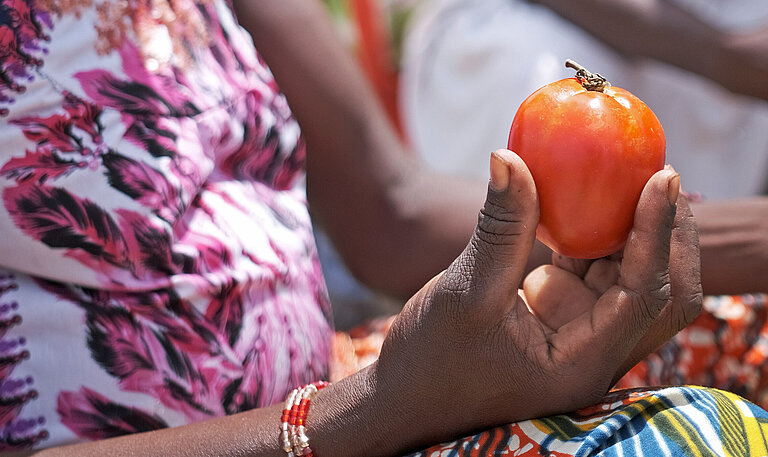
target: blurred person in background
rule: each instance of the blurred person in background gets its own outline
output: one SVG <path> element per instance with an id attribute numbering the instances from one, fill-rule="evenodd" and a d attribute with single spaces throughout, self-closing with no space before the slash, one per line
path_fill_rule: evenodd
<path id="1" fill-rule="evenodd" d="M 482 157 L 485 151 L 505 145 L 512 120 L 522 101 L 541 86 L 574 74 L 562 64 L 569 57 L 637 96 L 653 109 L 664 127 L 667 141 L 667 159 L 685 178 L 684 189 L 703 201 L 693 206 L 701 229 L 704 290 L 709 294 L 768 293 L 768 197 L 768 111 L 768 3 L 761 0 L 575 0 L 435 0 L 423 2 L 410 20 L 401 62 L 400 109 L 408 139 L 431 168 L 460 176 L 483 177 Z"/>
<path id="2" fill-rule="evenodd" d="M 0 265 L 0 451 L 7 455 L 68 456 L 285 456 L 430 455 L 458 445 L 460 455 L 553 450 L 566 455 L 611 447 L 622 454 L 648 445 L 687 452 L 677 438 L 717 451 L 736 446 L 764 455 L 767 412 L 735 395 L 713 389 L 684 387 L 608 392 L 619 377 L 699 314 L 701 299 L 697 229 L 675 171 L 665 168 L 650 179 L 636 208 L 634 228 L 621 258 L 603 259 L 595 269 L 588 263 L 553 258 L 558 278 L 531 272 L 525 298 L 518 288 L 527 271 L 538 219 L 537 191 L 527 167 L 514 153 L 500 148 L 490 155 L 489 181 L 461 180 L 426 169 L 404 146 L 357 69 L 340 46 L 319 3 L 302 0 L 160 0 L 94 1 L 3 0 L 0 6 Z M 354 271 L 371 287 L 410 297 L 385 340 L 379 360 L 327 386 L 334 325 L 314 242 L 310 208 Z M 655 425 L 665 418 L 689 426 L 682 431 Z"/>
<path id="3" fill-rule="evenodd" d="M 683 187 L 699 200 L 692 205 L 700 230 L 702 254 L 702 283 L 706 297 L 703 316 L 622 380 L 624 386 L 666 384 L 686 380 L 728 388 L 768 405 L 764 342 L 768 337 L 766 310 L 768 286 L 768 130 L 768 2 L 761 0 L 540 0 L 436 0 L 423 2 L 412 16 L 403 47 L 400 86 L 400 112 L 408 139 L 430 168 L 459 176 L 483 176 L 483 152 L 506 144 L 511 122 L 522 101 L 541 86 L 574 74 L 563 66 L 568 57 L 638 96 L 656 113 L 666 132 L 668 161 L 683 175 Z"/>

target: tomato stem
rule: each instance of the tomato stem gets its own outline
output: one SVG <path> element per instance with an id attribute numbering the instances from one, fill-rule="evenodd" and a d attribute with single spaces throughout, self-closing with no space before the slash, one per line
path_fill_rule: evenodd
<path id="1" fill-rule="evenodd" d="M 583 66 L 570 59 L 566 59 L 565 66 L 576 70 L 576 78 L 587 91 L 594 91 L 603 92 L 606 88 L 610 87 L 610 82 L 604 77 L 598 73 L 592 73 Z"/>

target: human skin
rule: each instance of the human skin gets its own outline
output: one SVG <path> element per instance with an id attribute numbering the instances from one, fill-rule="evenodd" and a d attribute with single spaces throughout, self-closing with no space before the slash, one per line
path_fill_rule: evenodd
<path id="1" fill-rule="evenodd" d="M 649 57 L 707 77 L 733 92 L 768 100 L 768 85 L 764 83 L 768 78 L 768 29 L 760 29 L 747 32 L 728 32 L 711 27 L 686 11 L 665 0 L 528 0 L 548 7 L 565 19 L 580 27 L 623 55 Z"/>
<path id="2" fill-rule="evenodd" d="M 702 283 L 707 294 L 715 294 L 768 293 L 768 215 L 768 196 L 695 203 L 691 207 L 698 222 L 701 244 L 702 272 Z"/>
<path id="3" fill-rule="evenodd" d="M 252 35 L 257 49 L 268 63 L 300 124 L 307 144 L 307 191 L 313 218 L 328 234 L 352 273 L 368 286 L 406 299 L 437 272 L 443 269 L 463 248 L 476 223 L 476 211 L 482 204 L 485 183 L 427 172 L 417 157 L 402 144 L 358 67 L 341 44 L 320 2 L 295 0 L 251 2 L 243 0 L 234 2 L 239 21 Z"/>
<path id="4" fill-rule="evenodd" d="M 768 28 L 739 33 L 718 30 L 702 22 L 686 11 L 665 0 L 528 0 L 547 7 L 624 55 L 652 58 L 701 75 L 736 93 L 768 100 Z M 704 201 L 691 204 L 697 220 L 701 239 L 702 281 L 705 294 L 768 293 L 768 213 L 768 197 L 754 197 L 722 201 Z M 766 182 L 764 192 L 768 192 L 768 182 Z"/>
<path id="5" fill-rule="evenodd" d="M 321 4 L 297 0 L 266 0 L 251 8 L 247 0 L 234 1 L 240 23 L 252 34 L 258 50 L 269 64 L 286 96 L 307 140 L 308 196 L 313 217 L 328 233 L 352 273 L 369 287 L 405 300 L 460 253 L 475 226 L 477 208 L 481 206 L 485 183 L 431 171 L 399 139 L 359 70 L 339 41 Z M 753 273 L 768 270 L 768 231 L 755 224 L 747 213 L 732 211 L 730 223 L 721 219 L 722 212 L 708 210 L 710 203 L 699 203 L 694 206 L 700 231 L 705 234 L 718 230 L 725 222 L 735 227 L 761 249 L 741 259 L 725 254 L 730 245 L 719 237 L 702 236 L 704 292 L 708 294 L 768 292 L 768 283 Z M 528 261 L 526 272 L 551 261 L 552 251 L 537 241 Z M 768 214 L 768 198 L 758 204 L 761 214 Z M 724 255 L 731 260 L 726 263 L 717 261 Z M 303 33 L 285 33 L 284 29 L 298 31 Z"/>
<path id="6" fill-rule="evenodd" d="M 597 266 L 572 259 L 558 259 L 557 273 L 536 269 L 526 280 L 527 303 L 518 289 L 534 242 L 538 215 L 538 200 L 532 178 L 521 158 L 503 149 L 492 154 L 491 181 L 474 235 L 458 258 L 410 299 L 396 319 L 384 343 L 379 360 L 367 368 L 324 389 L 313 399 L 307 424 L 312 447 L 318 456 L 396 455 L 494 425 L 574 410 L 599 401 L 622 374 L 690 321 L 702 307 L 696 224 L 679 189 L 679 177 L 671 170 L 660 170 L 646 185 L 636 211 L 635 223 L 623 252 Z M 280 404 L 201 423 L 72 446 L 48 449 L 34 454 L 39 457 L 108 455 L 160 457 L 235 456 L 283 456 L 278 437 Z"/>
<path id="7" fill-rule="evenodd" d="M 395 283 L 401 292 L 420 290 L 406 305 L 387 338 L 379 362 L 320 391 L 312 402 L 308 424 L 312 446 L 318 456 L 395 455 L 484 427 L 569 410 L 599 400 L 616 378 L 697 314 L 701 304 L 695 222 L 686 211 L 676 212 L 667 195 L 677 192 L 675 175 L 668 171 L 655 175 L 638 207 L 638 225 L 623 256 L 619 276 L 611 276 L 602 283 L 613 284 L 580 314 L 559 325 L 531 314 L 517 292 L 524 273 L 542 260 L 531 261 L 538 207 L 532 179 L 521 160 L 507 150 L 493 154 L 492 184 L 478 222 L 477 209 L 484 205 L 477 184 L 426 173 L 397 141 L 361 77 L 323 24 L 320 5 L 296 0 L 261 0 L 251 8 L 246 0 L 234 2 L 275 74 L 305 132 L 308 144 L 310 202 L 337 238 L 356 241 L 345 252 L 362 264 L 394 256 L 388 267 L 380 271 L 357 267 L 376 284 Z M 35 452 L 35 456 L 141 456 L 145 457 L 252 456 L 284 456 L 278 437 L 281 404 L 191 425 Z M 572 286 L 585 278 L 567 276 L 544 281 L 539 287 L 567 300 Z M 543 299 L 531 304 L 543 317 L 559 307 L 559 302 Z M 595 345 L 612 348 L 601 355 L 586 350 Z M 448 268 L 420 289 L 426 278 L 450 264 Z M 424 411 L 430 411 L 435 420 L 424 424 Z M 672 328 L 656 316 L 671 315 Z M 536 345 L 526 346 L 530 336 L 535 336 Z M 267 17 L 253 18 L 248 10 Z"/>

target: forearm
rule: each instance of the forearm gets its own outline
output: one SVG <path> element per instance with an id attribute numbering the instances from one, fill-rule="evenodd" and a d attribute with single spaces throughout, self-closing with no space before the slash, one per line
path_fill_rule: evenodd
<path id="1" fill-rule="evenodd" d="M 354 61 L 340 43 L 321 6 L 316 1 L 296 0 L 262 0 L 253 5 L 247 0 L 235 1 L 239 20 L 251 33 L 258 49 L 270 66 L 302 129 L 308 147 L 307 162 L 308 195 L 313 216 L 329 235 L 353 273 L 370 286 L 400 296 L 408 296 L 432 276 L 446 267 L 464 247 L 474 228 L 485 190 L 485 184 L 436 175 L 426 171 L 416 156 L 403 146 Z"/>
<path id="2" fill-rule="evenodd" d="M 402 267 L 393 269 L 392 274 L 399 275 L 398 282 L 408 287 L 400 292 L 410 295 L 429 279 L 448 265 L 461 253 L 475 228 L 483 199 L 487 190 L 487 183 L 434 173 L 425 173 L 408 181 L 409 185 L 398 198 L 401 200 L 400 209 L 399 224 L 394 224 L 402 234 L 396 237 L 390 238 L 390 243 L 401 243 L 399 263 Z M 551 262 L 552 251 L 537 240 L 528 259 L 526 273 L 539 266 Z M 397 246 L 387 246 L 382 243 L 375 242 L 381 256 L 385 257 L 396 250 Z M 377 233 L 374 226 L 373 233 Z"/>
<path id="3" fill-rule="evenodd" d="M 705 294 L 731 294 L 768 292 L 768 196 L 748 199 L 697 203 L 692 206 L 699 228 L 700 235 L 702 270 L 702 286 Z"/>
<path id="4" fill-rule="evenodd" d="M 318 392 L 311 403 L 306 425 L 311 447 L 318 456 L 349 457 L 370 454 L 372 449 L 376 449 L 376 455 L 389 456 L 401 455 L 410 444 L 417 441 L 418 430 L 405 430 L 400 427 L 404 420 L 393 397 L 394 393 L 376 384 L 375 369 L 373 365 Z M 29 455 L 36 457 L 101 457 L 105 456 L 126 457 L 286 457 L 280 441 L 280 416 L 284 405 L 280 404 L 234 415 L 184 426 L 124 436 L 100 441 L 47 449 Z"/>
<path id="5" fill-rule="evenodd" d="M 580 27 L 622 54 L 652 58 L 695 73 L 715 81 L 731 91 L 768 100 L 768 85 L 764 84 L 768 76 L 768 33 L 732 34 L 718 30 L 704 23 L 688 12 L 664 0 L 531 0 L 549 8 L 565 19 Z"/>
<path id="6" fill-rule="evenodd" d="M 189 425 L 68 446 L 51 448 L 31 454 L 35 457 L 101 457 L 105 456 L 126 457 L 206 457 L 213 455 L 224 457 L 245 457 L 249 456 L 270 457 L 284 457 L 285 453 L 279 446 L 279 426 L 281 405 L 270 407 Z"/>

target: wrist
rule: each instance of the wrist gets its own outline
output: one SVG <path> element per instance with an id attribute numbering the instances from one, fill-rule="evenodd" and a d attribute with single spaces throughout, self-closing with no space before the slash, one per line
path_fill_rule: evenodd
<path id="1" fill-rule="evenodd" d="M 313 401 L 307 423 L 307 432 L 316 457 L 344 457 L 370 454 L 374 451 L 375 455 L 402 455 L 417 442 L 418 429 L 407 427 L 408 422 L 394 392 L 380 384 L 377 375 L 377 363 L 370 366 L 318 392 Z"/>

